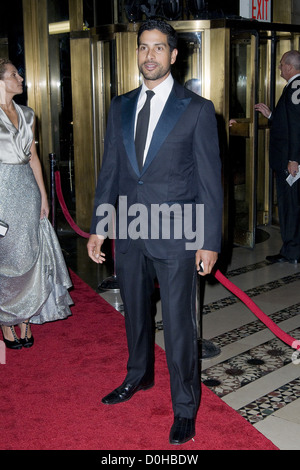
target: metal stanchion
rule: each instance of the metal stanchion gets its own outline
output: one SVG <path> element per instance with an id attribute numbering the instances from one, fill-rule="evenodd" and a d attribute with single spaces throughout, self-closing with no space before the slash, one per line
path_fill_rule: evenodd
<path id="1" fill-rule="evenodd" d="M 99 284 L 98 289 L 100 291 L 110 291 L 116 293 L 118 293 L 120 289 L 119 290 L 119 285 L 116 274 L 115 269 L 115 262 L 116 258 L 115 245 L 114 240 L 112 240 L 112 251 L 114 266 L 114 271 L 113 275 L 106 278 Z"/>
<path id="2" fill-rule="evenodd" d="M 55 153 L 51 153 L 49 154 L 50 166 L 50 197 L 51 217 L 51 222 L 54 229 L 56 232 L 56 199 L 55 194 L 56 196 L 55 187 L 55 179 L 56 159 L 56 155 Z"/>
<path id="3" fill-rule="evenodd" d="M 205 279 L 198 275 L 197 278 L 197 285 L 196 306 L 196 310 L 198 329 L 198 337 L 199 355 L 201 360 L 206 359 L 210 359 L 215 357 L 221 354 L 221 349 L 217 346 L 211 341 L 204 339 L 203 338 L 202 312 L 204 295 L 205 283 Z"/>
<path id="4" fill-rule="evenodd" d="M 117 278 L 117 277 L 114 273 L 113 275 L 106 278 L 99 284 L 98 289 L 101 292 L 106 291 L 110 291 L 114 293 L 118 293 L 119 291 L 119 284 Z"/>
<path id="5" fill-rule="evenodd" d="M 113 275 L 106 278 L 98 285 L 98 291 L 101 293 L 108 293 L 111 302 L 115 308 L 117 310 L 121 312 L 124 310 L 123 302 L 120 296 L 120 290 L 118 281 L 115 269 L 116 261 L 115 244 L 113 239 L 112 242 L 112 250 L 114 266 L 114 271 Z"/>

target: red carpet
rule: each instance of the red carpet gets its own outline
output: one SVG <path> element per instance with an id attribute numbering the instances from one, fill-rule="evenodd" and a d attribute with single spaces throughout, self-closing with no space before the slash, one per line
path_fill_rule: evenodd
<path id="1" fill-rule="evenodd" d="M 74 289 L 71 294 L 75 304 L 72 310 L 73 316 L 63 321 L 33 327 L 35 346 L 28 350 L 14 351 L 6 350 L 6 364 L 0 364 L 0 450 L 170 450 L 174 452 L 206 450 L 276 450 L 275 446 L 237 413 L 203 385 L 202 401 L 197 420 L 196 438 L 182 446 L 171 446 L 167 441 L 173 418 L 170 398 L 168 373 L 163 349 L 156 347 L 156 368 L 155 387 L 148 391 L 141 391 L 129 401 L 121 405 L 107 406 L 101 404 L 101 397 L 109 392 L 123 381 L 126 368 L 127 354 L 123 317 L 73 273 Z"/>

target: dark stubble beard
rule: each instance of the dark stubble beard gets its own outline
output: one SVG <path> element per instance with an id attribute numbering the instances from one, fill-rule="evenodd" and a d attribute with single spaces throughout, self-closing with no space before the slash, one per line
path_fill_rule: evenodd
<path id="1" fill-rule="evenodd" d="M 143 67 L 145 63 L 139 65 L 139 70 L 140 72 L 146 80 L 151 80 L 153 81 L 158 80 L 166 76 L 170 71 L 171 67 L 165 67 L 165 69 L 162 65 L 155 63 L 157 62 L 149 62 L 159 66 L 153 71 L 149 71 Z"/>

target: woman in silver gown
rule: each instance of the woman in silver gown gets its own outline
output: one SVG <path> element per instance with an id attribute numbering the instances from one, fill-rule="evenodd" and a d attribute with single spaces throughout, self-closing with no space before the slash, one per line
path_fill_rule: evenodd
<path id="1" fill-rule="evenodd" d="M 2 236 L 5 232 L 3 226 L 8 225 L 7 233 L 0 238 L 0 323 L 5 344 L 12 349 L 32 346 L 34 341 L 30 324 L 38 324 L 65 318 L 71 314 L 69 307 L 72 301 L 68 291 L 71 283 L 57 237 L 48 219 L 49 209 L 40 163 L 35 146 L 34 131 L 34 113 L 31 108 L 17 105 L 12 98 L 23 92 L 22 79 L 14 66 L 9 60 L 0 58 L 0 224 L 2 223 Z M 18 335 L 15 329 L 16 324 L 20 330 Z"/>

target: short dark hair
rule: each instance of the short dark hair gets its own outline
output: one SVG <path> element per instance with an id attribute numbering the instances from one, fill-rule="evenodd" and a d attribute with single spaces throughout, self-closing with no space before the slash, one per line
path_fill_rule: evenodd
<path id="1" fill-rule="evenodd" d="M 153 19 L 149 19 L 141 25 L 138 32 L 137 41 L 138 47 L 140 44 L 140 38 L 141 34 L 145 31 L 148 31 L 156 29 L 167 36 L 168 43 L 171 53 L 176 47 L 177 49 L 177 44 L 178 38 L 177 33 L 173 27 L 169 24 L 166 22 L 162 20 Z"/>

